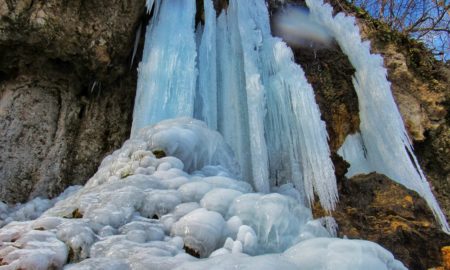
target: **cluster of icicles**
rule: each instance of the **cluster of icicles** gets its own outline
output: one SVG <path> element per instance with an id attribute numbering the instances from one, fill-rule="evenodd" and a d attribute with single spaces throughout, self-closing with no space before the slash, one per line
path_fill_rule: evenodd
<path id="1" fill-rule="evenodd" d="M 275 186 L 291 182 L 300 193 L 306 206 L 310 204 L 316 192 L 322 206 L 329 211 L 334 209 L 338 196 L 333 165 L 331 160 L 325 123 L 321 119 L 312 88 L 305 78 L 303 70 L 294 62 L 292 51 L 282 40 L 271 35 L 268 11 L 265 0 L 231 0 L 228 8 L 217 17 L 212 1 L 204 1 L 205 24 L 194 28 L 196 9 L 195 1 L 158 1 L 148 0 L 148 9 L 153 8 L 153 18 L 147 30 L 143 60 L 139 67 L 139 79 L 133 119 L 132 136 L 142 127 L 167 119 L 183 116 L 192 117 L 205 121 L 208 127 L 221 133 L 236 155 L 241 171 L 236 177 L 252 184 L 256 191 L 266 193 Z M 447 222 L 415 157 L 400 114 L 392 96 L 382 57 L 370 54 L 370 44 L 362 41 L 353 17 L 348 17 L 341 13 L 333 17 L 331 6 L 316 0 L 308 0 L 309 19 L 327 30 L 336 40 L 353 65 L 356 71 L 353 81 L 358 97 L 361 123 L 360 127 L 361 133 L 349 135 L 339 152 L 351 165 L 349 177 L 359 173 L 378 172 L 419 193 L 428 203 L 444 231 L 450 232 Z"/>
<path id="2" fill-rule="evenodd" d="M 208 269 L 406 269 L 388 250 L 368 241 L 335 238 L 336 225 L 331 217 L 314 220 L 309 205 L 316 192 L 324 209 L 333 210 L 338 197 L 325 126 L 314 98 L 313 88 L 307 83 L 301 67 L 294 63 L 291 49 L 281 40 L 270 35 L 268 8 L 263 0 L 230 0 L 228 8 L 217 16 L 211 0 L 204 0 L 205 23 L 195 28 L 196 0 L 148 0 L 147 4 L 153 15 L 147 30 L 143 59 L 139 67 L 139 77 L 131 137 L 120 149 L 104 159 L 97 173 L 81 188 L 72 188 L 55 200 L 35 200 L 26 205 L 13 208 L 0 204 L 0 216 L 8 220 L 0 225 L 0 269 Z M 350 134 L 340 152 L 351 164 L 349 175 L 377 171 L 416 191 L 426 199 L 444 229 L 448 232 L 448 225 L 415 159 L 399 113 L 392 97 L 381 57 L 370 54 L 369 44 L 362 42 L 353 18 L 340 14 L 333 17 L 331 7 L 316 0 L 307 0 L 311 19 L 330 30 L 356 69 L 354 81 L 360 104 L 361 134 Z M 35 220 L 36 213 L 56 204 Z"/>

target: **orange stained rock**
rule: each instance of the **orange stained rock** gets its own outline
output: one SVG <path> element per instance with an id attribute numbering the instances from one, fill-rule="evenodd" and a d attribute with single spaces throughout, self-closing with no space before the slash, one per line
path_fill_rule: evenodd
<path id="1" fill-rule="evenodd" d="M 450 270 L 450 246 L 446 246 L 441 249 L 443 262 L 444 270 Z"/>
<path id="2" fill-rule="evenodd" d="M 413 200 L 412 196 L 408 195 L 406 197 L 405 195 L 405 199 L 404 197 L 405 201 L 406 201 L 411 204 L 413 204 Z"/>

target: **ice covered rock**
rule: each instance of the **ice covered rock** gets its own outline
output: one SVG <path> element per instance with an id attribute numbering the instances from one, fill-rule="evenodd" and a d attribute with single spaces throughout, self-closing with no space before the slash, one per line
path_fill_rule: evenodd
<path id="1" fill-rule="evenodd" d="M 220 134 L 207 128 L 203 122 L 189 118 L 180 118 L 163 121 L 159 123 L 150 129 L 141 130 L 137 136 L 144 139 L 148 142 L 148 149 L 162 149 L 167 155 L 176 157 L 183 162 L 186 171 L 191 172 L 199 170 L 208 165 L 220 165 L 235 177 L 240 177 L 239 166 L 230 147 L 224 141 Z"/>
<path id="2" fill-rule="evenodd" d="M 299 241 L 301 229 L 305 225 L 307 221 L 312 220 L 312 215 L 310 210 L 300 204 L 292 198 L 275 193 L 265 195 L 250 193 L 235 198 L 229 209 L 228 214 L 229 217 L 236 216 L 240 218 L 243 224 L 247 225 L 254 229 L 258 240 L 258 254 L 270 252 L 281 252 Z"/>
<path id="3" fill-rule="evenodd" d="M 171 233 L 173 235 L 182 237 L 184 240 L 185 246 L 193 250 L 202 257 L 206 257 L 212 253 L 215 249 L 219 248 L 223 241 L 224 235 L 225 221 L 221 215 L 216 212 L 211 211 L 201 208 L 191 212 L 179 220 L 173 227 Z"/>
<path id="4" fill-rule="evenodd" d="M 330 238 L 316 238 L 299 243 L 285 251 L 283 255 L 302 269 L 310 270 L 321 269 L 328 269 L 345 270 L 349 269 L 374 270 L 402 270 L 406 269 L 402 263 L 394 259 L 392 254 L 377 244 L 368 241 L 358 240 L 353 240 Z"/>
<path id="5" fill-rule="evenodd" d="M 234 199 L 243 194 L 240 192 L 235 190 L 229 189 L 218 188 L 210 191 L 204 195 L 200 202 L 201 206 L 209 210 L 217 212 L 224 216 L 228 213 L 228 209 Z"/>

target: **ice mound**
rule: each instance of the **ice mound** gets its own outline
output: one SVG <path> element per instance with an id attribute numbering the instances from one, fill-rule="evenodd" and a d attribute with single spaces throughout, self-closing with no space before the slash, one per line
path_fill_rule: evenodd
<path id="1" fill-rule="evenodd" d="M 261 194 L 252 192 L 252 187 L 247 183 L 223 175 L 238 169 L 231 167 L 233 156 L 219 134 L 207 129 L 202 122 L 186 118 L 182 118 L 163 122 L 142 130 L 138 136 L 125 142 L 123 147 L 104 159 L 98 171 L 84 187 L 68 195 L 64 194 L 54 206 L 35 220 L 10 222 L 0 230 L 0 269 L 230 269 L 299 269 L 359 269 L 405 269 L 389 252 L 376 244 L 364 241 L 333 239 L 321 220 L 313 220 L 310 209 L 301 204 L 289 185 L 278 188 L 278 193 Z M 153 153 L 153 149 L 164 149 L 169 156 L 157 158 Z M 209 166 L 215 167 L 206 175 L 201 174 L 202 169 Z M 197 172 L 189 174 L 188 169 L 192 165 Z"/>
<path id="2" fill-rule="evenodd" d="M 211 166 L 222 166 L 219 170 L 223 173 L 224 169 L 231 177 L 240 177 L 239 166 L 230 147 L 224 141 L 219 133 L 209 129 L 203 122 L 189 118 L 180 118 L 173 120 L 166 120 L 159 123 L 154 128 L 141 130 L 137 137 L 148 142 L 148 146 L 150 150 L 157 149 L 163 150 L 167 155 L 176 157 L 183 162 L 178 164 L 177 169 L 183 169 L 182 164 L 187 172 L 191 172 L 203 169 L 207 171 L 211 171 Z"/>

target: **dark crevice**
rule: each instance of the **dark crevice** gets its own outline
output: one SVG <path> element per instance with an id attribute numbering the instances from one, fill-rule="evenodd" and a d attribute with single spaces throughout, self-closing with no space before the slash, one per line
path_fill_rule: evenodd
<path id="1" fill-rule="evenodd" d="M 200 22 L 203 26 L 205 23 L 204 5 L 204 4 L 203 0 L 197 0 L 196 3 L 196 11 L 195 22 L 195 26 L 197 26 Z"/>
<path id="2" fill-rule="evenodd" d="M 8 78 L 8 76 L 5 72 L 1 71 L 0 72 L 0 83 L 7 80 Z"/>
<path id="3" fill-rule="evenodd" d="M 201 257 L 199 252 L 196 250 L 185 245 L 183 248 L 186 252 L 188 254 L 189 254 L 194 257 L 199 258 Z"/>

